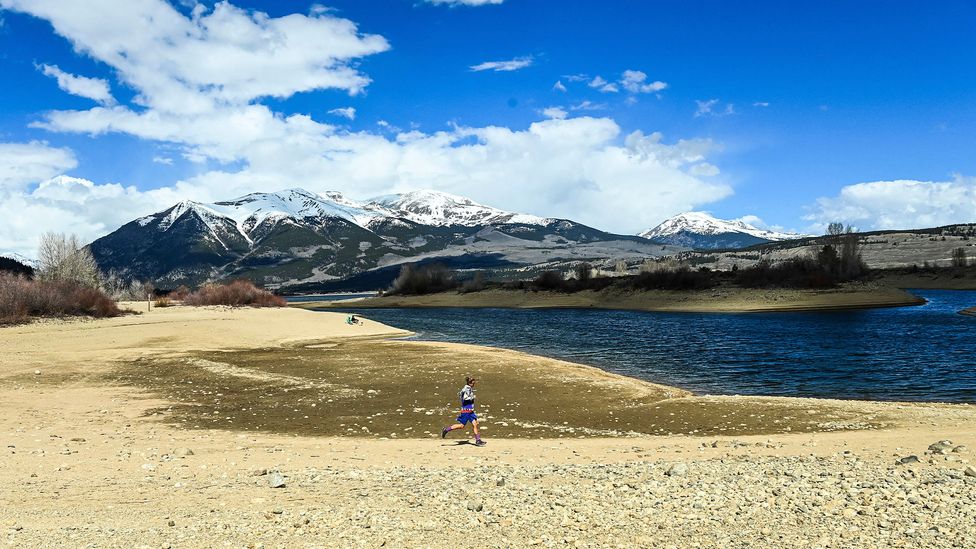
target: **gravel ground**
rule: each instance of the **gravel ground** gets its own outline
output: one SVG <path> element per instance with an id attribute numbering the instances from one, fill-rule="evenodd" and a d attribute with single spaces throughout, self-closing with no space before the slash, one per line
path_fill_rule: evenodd
<path id="1" fill-rule="evenodd" d="M 968 465 L 967 450 L 922 453 L 917 461 L 873 453 L 863 456 L 848 450 L 834 454 L 782 457 L 752 454 L 776 443 L 725 442 L 708 444 L 686 460 L 656 460 L 635 446 L 631 460 L 617 463 L 492 465 L 473 465 L 472 448 L 456 467 L 411 463 L 386 467 L 355 467 L 355 456 L 339 466 L 288 468 L 284 448 L 266 448 L 263 457 L 283 464 L 279 467 L 251 469 L 235 462 L 204 460 L 186 448 L 118 458 L 141 474 L 107 477 L 82 489 L 59 483 L 55 472 L 21 480 L 22 488 L 41 497 L 32 504 L 4 505 L 2 523 L 8 545 L 19 547 L 450 547 L 576 546 L 581 547 L 750 547 L 774 544 L 790 547 L 976 547 L 976 470 Z M 90 495 L 103 503 L 97 506 L 82 503 Z"/>

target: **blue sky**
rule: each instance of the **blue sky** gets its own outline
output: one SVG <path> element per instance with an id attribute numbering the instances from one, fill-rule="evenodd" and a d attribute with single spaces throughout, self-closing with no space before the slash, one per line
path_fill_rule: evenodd
<path id="1" fill-rule="evenodd" d="M 619 232 L 636 232 L 682 209 L 701 209 L 725 218 L 756 216 L 766 225 L 813 232 L 835 217 L 865 228 L 976 220 L 976 6 L 970 2 L 688 2 L 511 0 L 479 6 L 411 0 L 335 1 L 319 4 L 238 1 L 223 5 L 226 18 L 195 25 L 220 11 L 214 2 L 182 2 L 97 0 L 86 12 L 62 8 L 49 0 L 0 0 L 0 69 L 5 85 L 0 87 L 0 144 L 32 146 L 72 157 L 48 159 L 49 166 L 3 184 L 7 202 L 48 211 L 96 206 L 73 222 L 91 238 L 125 221 L 115 213 L 162 209 L 177 198 L 220 199 L 241 192 L 303 186 L 315 191 L 337 189 L 357 198 L 424 186 L 462 194 L 499 207 L 566 217 Z M 210 33 L 163 61 L 136 35 L 125 35 L 126 18 L 169 12 L 174 35 L 211 24 Z M 291 43 L 297 67 L 283 75 L 247 72 L 253 39 Z M 66 75 L 103 80 L 111 96 L 97 100 L 65 92 L 46 65 Z M 223 119 L 181 106 L 201 98 L 211 111 L 272 116 L 274 120 L 228 127 Z M 89 181 L 90 187 L 56 188 L 43 180 L 60 172 Z M 23 222 L 17 234 L 0 235 L 0 248 L 30 250 Z M 280 18 L 298 17 L 323 27 L 306 31 L 271 26 Z M 237 44 L 236 32 L 247 34 L 248 44 L 233 56 L 193 64 Z M 323 59 L 303 60 L 309 50 L 341 59 L 323 70 L 336 72 L 339 83 L 322 76 Z M 514 61 L 523 67 L 511 71 L 471 70 L 481 63 Z M 16 155 L 0 153 L 0 172 L 21 173 Z M 328 128 L 279 122 L 297 114 Z M 301 145 L 274 150 L 271 143 L 293 140 Z M 111 51 L 128 49 L 126 61 L 113 60 Z M 331 32 L 349 45 L 318 40 Z M 354 120 L 329 111 L 355 108 Z M 356 26 L 353 31 L 333 28 L 334 21 Z M 117 33 L 101 30 L 119 18 Z M 72 113 L 69 120 L 51 116 L 52 112 Z"/>

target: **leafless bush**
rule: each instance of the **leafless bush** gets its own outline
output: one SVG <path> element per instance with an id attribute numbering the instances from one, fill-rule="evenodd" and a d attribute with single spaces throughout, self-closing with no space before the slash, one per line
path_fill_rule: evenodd
<path id="1" fill-rule="evenodd" d="M 171 307 L 173 304 L 172 300 L 169 297 L 163 296 L 158 298 L 153 302 L 153 306 L 158 308 L 162 308 Z"/>
<path id="2" fill-rule="evenodd" d="M 101 280 L 101 276 L 94 258 L 89 250 L 83 247 L 77 236 L 54 233 L 46 233 L 41 236 L 39 247 L 39 270 L 41 279 L 50 282 L 72 282 L 92 288 L 99 288 Z"/>
<path id="3" fill-rule="evenodd" d="M 402 266 L 400 274 L 394 281 L 387 295 L 420 295 L 439 292 L 455 288 L 457 284 L 452 272 L 443 265 L 436 264 L 417 267 L 409 264 Z"/>
<path id="4" fill-rule="evenodd" d="M 103 317 L 113 317 L 123 314 L 115 302 L 101 290 L 72 281 L 61 281 L 29 280 L 22 277 L 0 273 L 0 324 L 12 324 L 25 322 L 34 317 L 84 316 Z"/>
<path id="5" fill-rule="evenodd" d="M 102 282 L 102 288 L 108 295 L 117 301 L 142 301 L 147 299 L 147 297 L 153 293 L 153 284 L 135 280 L 128 280 L 118 276 L 115 272 L 110 272 L 104 278 Z"/>
<path id="6" fill-rule="evenodd" d="M 195 306 L 217 305 L 263 307 L 284 307 L 287 303 L 284 299 L 258 287 L 248 280 L 236 280 L 227 284 L 212 284 L 204 286 L 184 298 L 184 304 Z"/>

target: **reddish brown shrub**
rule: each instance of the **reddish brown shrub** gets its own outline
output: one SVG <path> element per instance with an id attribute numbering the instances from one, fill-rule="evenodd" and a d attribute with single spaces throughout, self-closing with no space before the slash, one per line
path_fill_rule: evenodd
<path id="1" fill-rule="evenodd" d="M 114 301 L 100 290 L 72 282 L 46 282 L 26 279 L 18 276 L 0 273 L 0 324 L 12 324 L 25 322 L 34 317 L 87 316 L 100 318 L 118 316 L 123 314 Z"/>
<path id="2" fill-rule="evenodd" d="M 287 304 L 284 299 L 258 287 L 248 280 L 236 280 L 227 284 L 221 285 L 215 284 L 207 285 L 190 294 L 183 300 L 185 304 L 194 306 L 215 305 L 264 307 L 283 307 Z"/>
<path id="3" fill-rule="evenodd" d="M 171 300 L 181 301 L 185 300 L 187 296 L 192 292 L 186 285 L 181 285 L 167 295 Z"/>

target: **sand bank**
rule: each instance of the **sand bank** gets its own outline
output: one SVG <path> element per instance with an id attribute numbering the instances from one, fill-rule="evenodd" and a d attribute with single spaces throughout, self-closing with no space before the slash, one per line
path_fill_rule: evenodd
<path id="1" fill-rule="evenodd" d="M 419 296 L 392 296 L 335 302 L 306 302 L 292 305 L 301 308 L 355 307 L 360 308 L 407 307 L 451 307 L 560 308 L 593 308 L 671 312 L 706 312 L 729 313 L 811 311 L 910 306 L 924 304 L 924 300 L 901 289 L 878 287 L 852 287 L 832 290 L 811 290 L 723 288 L 704 291 L 659 291 L 625 292 L 612 290 L 569 293 L 495 290 L 467 293 L 448 292 Z"/>

